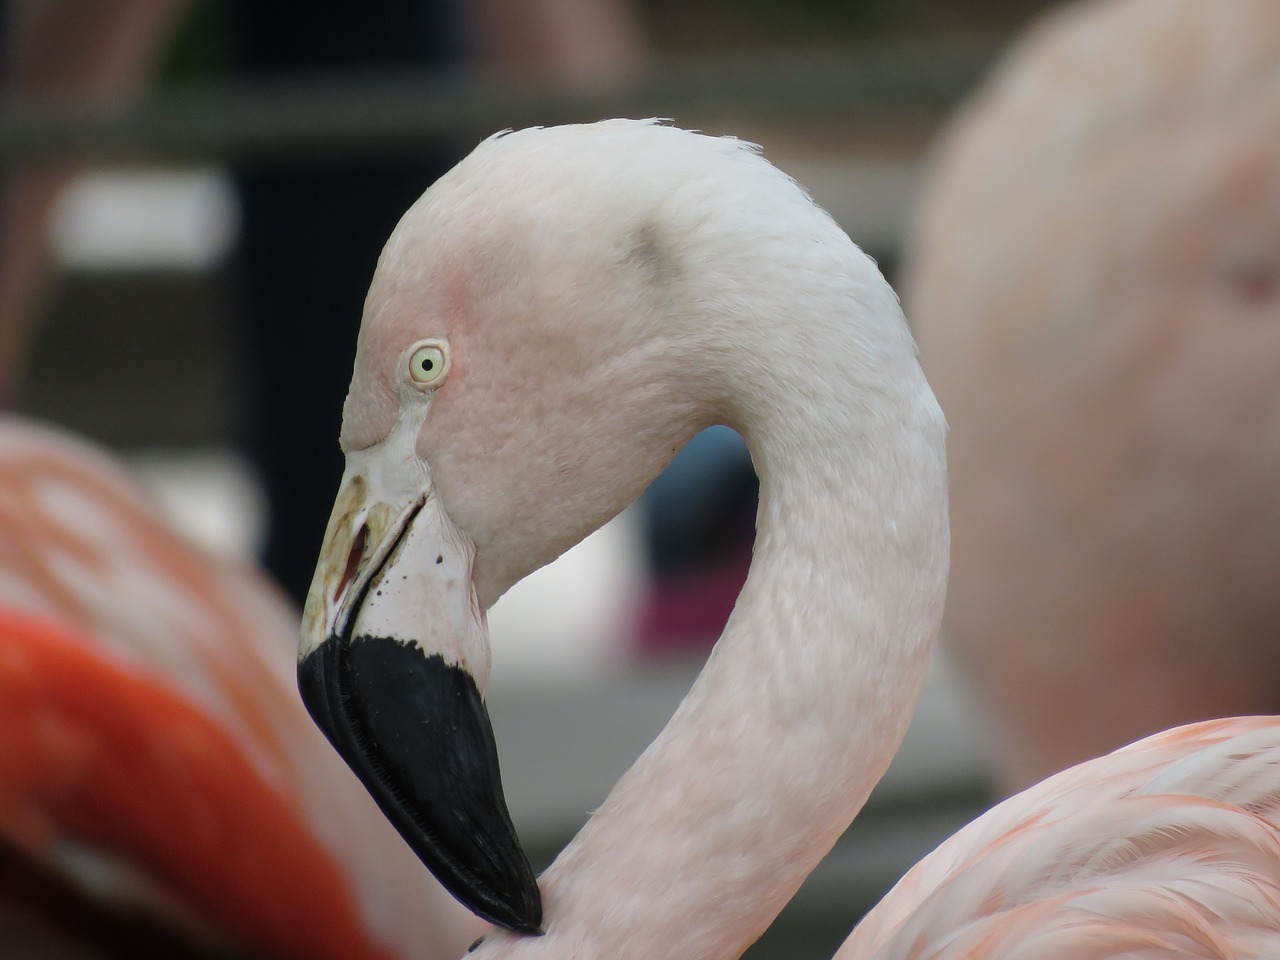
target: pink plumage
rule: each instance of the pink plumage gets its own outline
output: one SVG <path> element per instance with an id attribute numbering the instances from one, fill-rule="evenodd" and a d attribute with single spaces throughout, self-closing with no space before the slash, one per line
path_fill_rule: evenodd
<path id="1" fill-rule="evenodd" d="M 465 901 L 502 924 L 475 949 L 475 960 L 672 957 L 733 960 L 760 935 L 861 808 L 904 735 L 942 619 L 948 557 L 946 426 L 894 294 L 870 261 L 796 185 L 744 145 L 644 122 L 619 121 L 514 132 L 488 139 L 406 213 L 383 253 L 367 301 L 341 440 L 347 461 L 304 619 L 299 671 L 314 715 L 403 830 Z M 1068 771 L 992 810 L 912 871 L 843 948 L 842 957 L 996 960 L 1082 958 L 1262 960 L 1280 955 L 1280 845 L 1277 834 L 1279 720 L 1243 718 L 1177 729 Z M 622 510 L 698 428 L 717 421 L 739 429 L 762 483 L 752 567 L 723 634 L 679 710 L 535 885 L 501 816 L 453 830 L 456 787 L 503 813 L 494 749 L 457 729 L 486 729 L 483 696 L 490 656 L 484 610 L 511 585 Z M 428 349 L 447 359 L 443 373 L 423 381 L 411 359 Z M 420 770 L 402 743 L 444 759 Z M 1066 708 L 1054 720 L 1068 728 L 1083 712 Z"/>
<path id="2" fill-rule="evenodd" d="M 480 927 L 438 889 L 315 729 L 297 697 L 293 660 L 299 616 L 256 571 L 201 550 L 174 531 L 138 484 L 102 453 L 67 435 L 8 419 L 0 424 L 0 689 L 0 840 L 110 915 L 144 917 L 194 944 L 273 957 L 443 958 L 458 955 Z M 52 930 L 60 936 L 77 928 L 72 917 Z M 102 937 L 105 920 L 81 936 Z M 0 908 L 0 930 L 14 931 Z"/>
<path id="3" fill-rule="evenodd" d="M 1270 0 L 1119 0 L 1066 6 L 1027 34 L 949 130 L 938 150 L 910 247 L 905 302 L 921 343 L 925 368 L 948 415 L 954 552 L 944 634 L 972 677 L 995 736 L 995 756 L 1002 789 L 1015 790 L 1057 770 L 1167 726 L 1218 716 L 1280 711 L 1280 595 L 1274 580 L 1280 565 L 1280 407 L 1275 403 L 1280 340 L 1280 6 Z"/>
<path id="4" fill-rule="evenodd" d="M 858 927 L 837 956 L 901 960 L 968 958 L 1216 957 L 1236 959 L 1274 957 L 1280 949 L 1280 720 L 1271 716 L 1201 722 L 1167 731 L 1069 769 L 1009 799 L 964 828 L 912 869 Z"/>

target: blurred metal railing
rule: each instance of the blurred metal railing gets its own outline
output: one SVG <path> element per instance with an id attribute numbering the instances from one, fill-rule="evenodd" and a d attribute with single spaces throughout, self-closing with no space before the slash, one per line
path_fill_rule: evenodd
<path id="1" fill-rule="evenodd" d="M 763 119 L 869 121 L 904 116 L 939 117 L 973 86 L 989 63 L 995 48 L 990 43 L 968 40 L 882 42 L 855 46 L 693 56 L 659 62 L 635 84 L 590 95 L 546 87 L 514 86 L 472 76 L 443 77 L 420 74 L 265 84 L 217 83 L 159 94 L 112 110 L 54 103 L 15 105 L 0 109 L 0 162 L 63 160 L 101 161 L 240 160 L 283 155 L 364 152 L 412 146 L 451 135 L 475 138 L 503 128 L 589 120 L 609 116 L 657 116 L 682 121 L 727 115 Z"/>

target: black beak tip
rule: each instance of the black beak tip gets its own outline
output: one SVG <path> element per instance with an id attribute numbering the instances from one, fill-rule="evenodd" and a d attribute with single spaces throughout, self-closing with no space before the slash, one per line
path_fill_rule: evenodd
<path id="1" fill-rule="evenodd" d="M 484 919 L 520 934 L 541 935 L 542 905 L 533 870 L 520 847 L 503 798 L 496 748 L 488 715 L 471 675 L 437 655 L 426 656 L 418 645 L 384 637 L 330 638 L 298 662 L 298 686 L 309 713 L 419 858 L 455 897 Z"/>
<path id="2" fill-rule="evenodd" d="M 503 909 L 493 911 L 493 915 L 480 914 L 484 919 L 513 932 L 533 936 L 542 936 L 545 932 L 542 928 L 542 907 L 539 893 L 535 884 L 532 890 L 532 898 L 526 890 L 520 895 L 518 904 L 511 902 L 503 902 Z"/>
<path id="3" fill-rule="evenodd" d="M 329 638 L 318 648 L 311 651 L 299 660 L 297 670 L 297 684 L 302 701 L 313 721 L 335 748 L 342 751 L 335 739 L 336 724 L 331 710 L 329 694 L 326 685 L 326 659 L 322 652 L 341 643 L 336 638 Z"/>

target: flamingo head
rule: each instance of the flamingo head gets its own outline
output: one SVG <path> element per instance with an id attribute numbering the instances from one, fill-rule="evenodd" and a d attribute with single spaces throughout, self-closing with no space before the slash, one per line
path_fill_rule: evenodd
<path id="1" fill-rule="evenodd" d="M 742 311 L 731 290 L 768 266 L 743 260 L 745 226 L 702 215 L 703 204 L 740 174 L 768 180 L 808 203 L 789 180 L 741 144 L 637 121 L 525 131 L 492 138 L 432 187 L 406 214 L 381 254 L 365 308 L 341 435 L 346 468 L 304 614 L 298 679 L 308 709 L 413 848 L 450 891 L 483 917 L 516 931 L 537 932 L 542 921 L 538 890 L 502 799 L 494 742 L 482 698 L 490 667 L 485 610 L 514 582 L 558 555 L 630 504 L 693 434 L 717 418 L 732 421 L 736 403 L 724 383 L 745 384 L 748 399 L 774 374 L 766 344 L 747 337 L 748 351 L 727 350 L 719 318 Z M 737 272 L 739 284 L 725 284 L 724 271 Z"/>

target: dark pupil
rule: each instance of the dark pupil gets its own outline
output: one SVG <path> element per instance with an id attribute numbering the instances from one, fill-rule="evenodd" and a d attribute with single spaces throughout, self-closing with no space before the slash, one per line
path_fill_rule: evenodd
<path id="1" fill-rule="evenodd" d="M 421 369 L 425 372 L 430 372 L 434 366 L 434 362 L 429 358 L 423 358 L 420 362 Z"/>

